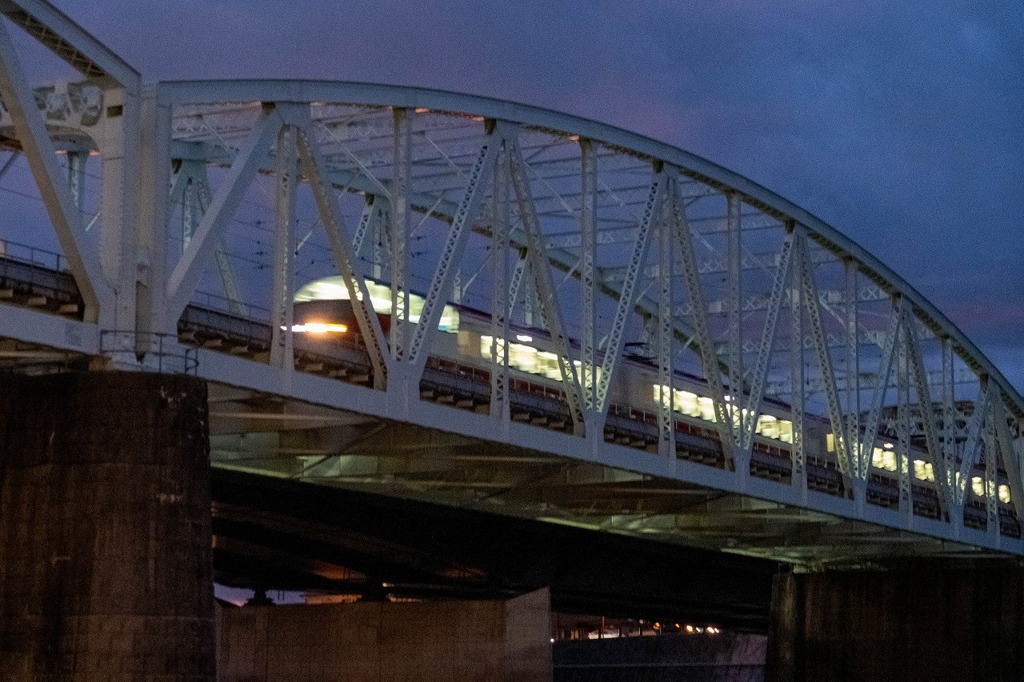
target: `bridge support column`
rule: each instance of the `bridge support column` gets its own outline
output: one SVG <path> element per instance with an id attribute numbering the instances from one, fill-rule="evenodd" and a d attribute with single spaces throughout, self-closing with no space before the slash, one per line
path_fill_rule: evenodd
<path id="1" fill-rule="evenodd" d="M 920 561 L 893 571 L 836 572 L 780 575 L 775 579 L 769 636 L 766 678 L 769 682 L 832 681 L 870 681 L 1017 680 L 1024 665 L 1024 569 L 1012 562 L 992 560 L 956 566 Z"/>
<path id="2" fill-rule="evenodd" d="M 220 679 L 224 682 L 420 682 L 476 681 L 501 682 L 552 682 L 549 591 L 543 589 L 505 601 L 476 601 L 442 600 L 413 603 L 367 602 L 327 605 L 249 606 L 222 609 L 220 616 Z"/>
<path id="3" fill-rule="evenodd" d="M 144 680 L 213 682 L 215 674 L 215 634 L 212 576 L 206 392 L 205 383 L 188 377 L 113 372 L 32 377 L 0 377 L 0 675 L 5 681 L 52 680 L 99 681 Z"/>

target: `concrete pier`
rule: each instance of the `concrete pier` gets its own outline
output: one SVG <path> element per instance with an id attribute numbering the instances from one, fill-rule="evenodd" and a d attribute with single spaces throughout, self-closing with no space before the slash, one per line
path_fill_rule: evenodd
<path id="1" fill-rule="evenodd" d="M 211 681 L 215 679 L 215 639 L 209 502 L 206 384 L 194 378 L 134 373 L 89 373 L 0 379 L 0 671 L 5 682 L 52 680 L 97 681 Z"/>
<path id="2" fill-rule="evenodd" d="M 991 560 L 962 565 L 918 561 L 890 571 L 836 572 L 779 575 L 775 582 L 765 679 L 770 682 L 835 681 L 906 681 L 1019 680 L 1024 662 L 1024 570 L 1013 561 Z"/>
<path id="3" fill-rule="evenodd" d="M 550 682 L 552 678 L 549 593 L 544 589 L 506 601 L 436 601 L 413 603 L 366 602 L 336 605 L 248 606 L 221 610 L 220 678 L 224 682 L 439 682 Z"/>

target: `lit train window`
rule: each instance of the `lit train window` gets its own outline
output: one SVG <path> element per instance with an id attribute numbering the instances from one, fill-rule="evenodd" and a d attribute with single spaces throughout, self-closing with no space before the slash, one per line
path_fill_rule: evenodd
<path id="1" fill-rule="evenodd" d="M 520 371 L 556 380 L 561 380 L 561 373 L 558 362 L 558 357 L 555 353 L 540 350 L 532 346 L 519 343 L 510 343 L 508 347 L 509 366 Z M 491 358 L 493 337 L 489 335 L 480 335 L 480 356 L 486 359 Z M 497 339 L 497 351 L 501 353 L 505 343 L 504 339 Z M 582 362 L 577 360 L 573 362 L 578 374 L 581 370 Z M 600 367 L 595 370 L 595 378 L 600 379 Z"/>
<path id="2" fill-rule="evenodd" d="M 1007 504 L 1010 503 L 1011 499 L 1009 486 L 1005 484 L 1001 484 L 998 488 L 998 497 L 1000 501 Z"/>
<path id="3" fill-rule="evenodd" d="M 914 467 L 914 475 L 917 479 L 931 482 L 935 482 L 934 472 L 932 463 L 917 459 L 913 461 Z"/>
<path id="4" fill-rule="evenodd" d="M 710 397 L 698 395 L 689 391 L 674 388 L 673 395 L 673 407 L 675 412 L 714 423 L 716 419 L 713 401 Z M 766 438 L 777 440 L 787 443 L 792 443 L 793 435 L 792 421 L 780 419 L 772 415 L 761 415 L 757 420 L 756 433 Z M 653 400 L 657 403 L 664 400 L 663 395 L 668 397 L 668 391 L 662 385 L 653 385 L 652 390 Z M 743 410 L 741 414 L 746 415 L 748 410 Z"/>
<path id="5" fill-rule="evenodd" d="M 875 468 L 887 471 L 894 472 L 898 469 L 897 465 L 896 454 L 892 449 L 885 449 L 878 447 L 874 447 L 872 451 L 872 464 Z"/>
<path id="6" fill-rule="evenodd" d="M 349 300 L 349 294 L 344 278 L 340 276 L 332 276 L 310 282 L 299 289 L 295 296 L 295 302 L 326 300 Z M 374 312 L 379 315 L 391 315 L 391 289 L 386 285 L 367 279 L 365 283 Z M 459 327 L 459 312 L 449 305 L 445 305 L 438 325 L 439 331 L 456 332 Z M 409 299 L 409 322 L 418 323 L 424 304 L 424 297 L 410 292 Z"/>
<path id="7" fill-rule="evenodd" d="M 979 476 L 976 476 L 971 479 L 971 488 L 975 495 L 979 497 L 986 497 L 986 486 L 983 478 Z M 990 495 L 997 495 L 997 485 L 993 482 L 989 482 L 987 486 Z M 1009 491 L 1007 488 L 1007 501 L 1009 498 Z M 1001 498 L 1001 491 L 1000 494 L 1000 500 Z"/>

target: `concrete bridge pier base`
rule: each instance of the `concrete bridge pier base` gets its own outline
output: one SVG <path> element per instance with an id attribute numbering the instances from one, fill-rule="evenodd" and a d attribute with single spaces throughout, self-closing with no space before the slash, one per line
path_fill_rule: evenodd
<path id="1" fill-rule="evenodd" d="M 866 682 L 896 680 L 910 681 L 1019 680 L 1024 664 L 1024 570 L 1014 562 L 993 560 L 945 567 L 934 562 L 917 562 L 893 571 L 836 572 L 777 575 L 774 585 L 765 680 L 772 682 L 797 682 L 817 680 Z"/>
<path id="2" fill-rule="evenodd" d="M 0 676 L 7 682 L 35 680 L 113 681 L 142 680 L 212 682 L 215 678 L 215 635 L 212 575 L 206 384 L 191 377 L 113 372 L 0 378 Z"/>
<path id="3" fill-rule="evenodd" d="M 322 605 L 252 606 L 222 609 L 220 616 L 220 679 L 224 682 L 474 682 L 552 682 L 550 591 L 543 589 L 504 601 L 437 600 L 412 603 L 366 602 Z"/>

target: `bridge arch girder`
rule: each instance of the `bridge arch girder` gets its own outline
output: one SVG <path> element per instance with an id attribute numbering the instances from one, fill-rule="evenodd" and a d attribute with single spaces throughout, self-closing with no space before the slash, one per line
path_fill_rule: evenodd
<path id="1" fill-rule="evenodd" d="M 247 362 L 271 367 L 267 385 L 264 368 L 222 373 L 228 362 L 209 372 L 220 381 L 323 403 L 326 397 L 296 390 L 305 341 L 296 341 L 296 284 L 340 273 L 367 358 L 374 392 L 366 407 L 418 423 L 445 367 L 463 381 L 444 397 L 486 413 L 492 421 L 467 420 L 467 429 L 493 428 L 500 443 L 519 431 L 512 392 L 540 395 L 523 414 L 539 428 L 527 429 L 526 445 L 561 456 L 590 458 L 652 473 L 647 465 L 609 445 L 624 437 L 633 449 L 661 456 L 655 468 L 669 478 L 692 475 L 680 462 L 704 446 L 717 473 L 697 476 L 703 484 L 790 503 L 808 499 L 809 469 L 835 467 L 838 513 L 894 526 L 927 525 L 925 533 L 952 540 L 967 536 L 965 504 L 981 502 L 989 534 L 973 543 L 1022 551 L 1015 502 L 1022 500 L 1020 430 L 1024 402 L 992 364 L 948 319 L 886 265 L 819 219 L 750 180 L 671 145 L 579 117 L 495 99 L 408 87 L 316 81 L 168 81 L 141 88 L 136 73 L 41 4 L 24 1 L 5 13 L 16 22 L 42 17 L 64 31 L 38 35 L 106 90 L 127 98 L 99 148 L 103 177 L 105 223 L 95 260 L 66 200 L 31 105 L 14 115 L 15 135 L 36 142 L 36 175 L 59 196 L 47 204 L 59 219 L 58 235 L 99 331 L 125 333 L 142 359 L 148 333 L 178 333 L 190 310 L 202 309 L 215 249 L 243 268 L 227 312 L 270 335 L 266 358 L 251 352 Z M 184 162 L 206 166 L 209 196 L 186 212 L 174 193 L 171 173 Z M 458 306 L 466 325 L 456 338 L 434 330 L 449 303 Z M 764 488 L 765 456 L 781 456 L 785 490 Z M 874 474 L 894 484 L 897 492 L 883 505 L 871 497 Z M 84 119 L 49 129 L 52 137 L 91 127 Z M 32 97 L 8 83 L 5 97 L 26 104 Z M 205 211 L 192 232 L 172 226 Z M 475 381 L 489 385 L 485 400 L 464 387 Z M 138 221 L 126 197 L 142 199 Z M 196 236 L 184 249 L 174 247 L 181 235 Z M 119 353 L 114 360 L 131 366 L 133 354 Z M 894 514 L 866 510 L 892 505 Z"/>

